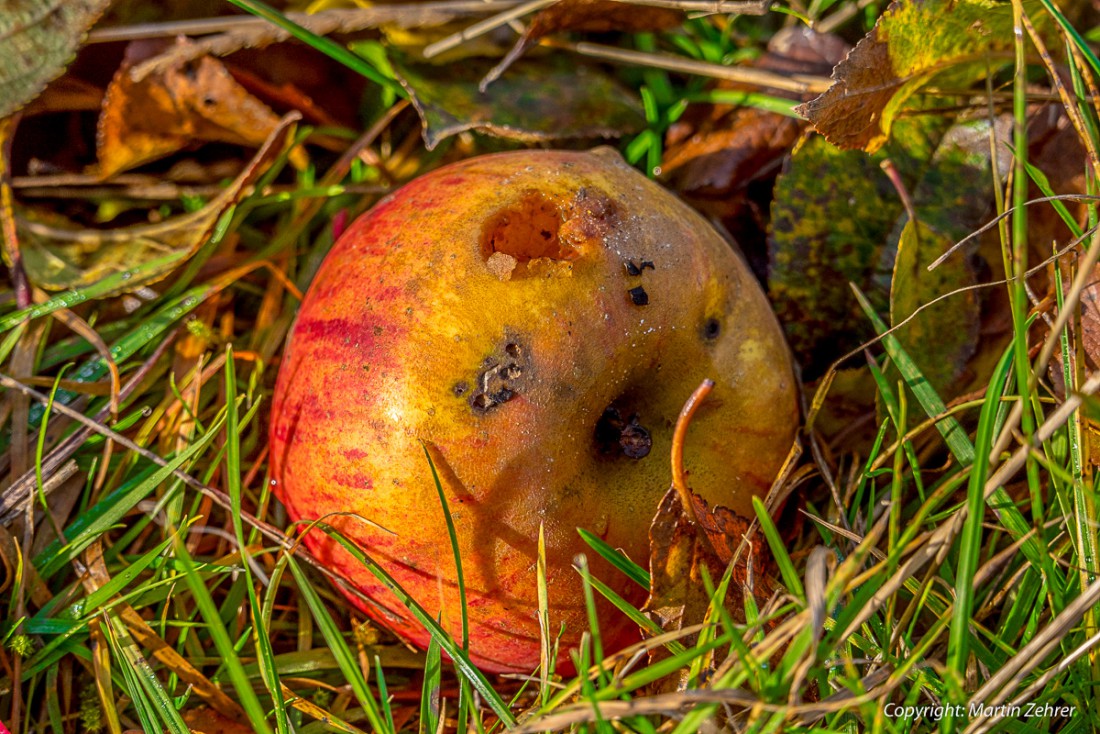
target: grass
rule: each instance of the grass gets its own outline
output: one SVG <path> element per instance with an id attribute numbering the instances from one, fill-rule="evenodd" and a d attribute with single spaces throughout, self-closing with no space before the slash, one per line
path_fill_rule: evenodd
<path id="1" fill-rule="evenodd" d="M 1013 329 L 982 389 L 957 403 L 937 393 L 867 298 L 855 293 L 879 339 L 866 347 L 865 367 L 881 407 L 870 442 L 829 445 L 812 427 L 804 438 L 811 457 L 788 475 L 805 521 L 797 533 L 778 526 L 758 500 L 753 534 L 772 559 L 747 594 L 731 566 L 717 579 L 701 572 L 702 613 L 682 629 L 665 630 L 577 560 L 590 613 L 586 643 L 572 653 L 577 676 L 554 671 L 559 631 L 552 626 L 544 549 L 529 581 L 538 588 L 543 664 L 531 679 L 487 675 L 470 662 L 466 608 L 456 640 L 382 566 L 325 520 L 293 527 L 270 493 L 265 416 L 278 362 L 299 300 L 333 238 L 332 218 L 361 211 L 378 197 L 356 188 L 389 173 L 348 155 L 323 170 L 287 170 L 284 156 L 264 179 L 292 183 L 290 193 L 255 192 L 237 205 L 198 257 L 127 313 L 110 294 L 162 265 L 157 261 L 21 308 L 14 292 L 0 302 L 0 372 L 5 482 L 0 505 L 0 722 L 12 732 L 187 731 L 197 710 L 211 707 L 246 732 L 588 731 L 692 734 L 718 726 L 741 732 L 1100 731 L 1100 544 L 1094 446 L 1100 379 L 1090 371 L 1078 311 L 1100 250 L 1096 203 L 1087 202 L 1083 226 L 1060 200 L 1047 203 L 1086 244 L 1079 260 L 1052 271 L 1050 300 L 1037 307 L 1024 286 L 1031 253 L 1052 243 L 1031 241 L 1029 186 L 1057 194 L 1028 157 L 1029 82 L 1053 73 L 1049 54 L 1038 54 L 1017 5 L 1020 33 L 1011 70 L 1016 158 L 997 211 Z M 719 89 L 655 66 L 621 71 L 640 91 L 646 128 L 620 145 L 626 159 L 652 175 L 661 165 L 665 133 L 697 102 L 744 104 L 790 116 L 790 102 L 767 94 Z M 402 601 L 432 637 L 427 652 L 413 653 L 352 611 L 298 543 L 305 533 L 327 533 Z M 388 108 L 373 109 L 357 149 L 372 148 L 409 178 L 446 156 L 465 156 L 468 140 L 418 158 L 418 126 L 391 79 L 335 41 L 287 26 L 309 44 L 390 90 Z M 736 41 L 765 36 L 769 19 L 742 18 L 734 24 L 697 18 L 670 32 L 633 34 L 623 42 L 639 52 L 679 53 L 692 62 L 721 64 L 746 53 Z M 1087 151 L 1098 148 L 1095 53 L 1047 0 L 1070 85 L 1055 85 Z M 600 595 L 636 621 L 647 639 L 625 650 L 605 649 L 595 602 Z M 649 589 L 650 572 L 581 528 L 587 546 L 633 583 Z M 455 571 L 464 582 L 456 525 L 428 448 L 424 448 L 450 535 Z M 816 3 L 788 14 L 858 12 L 848 3 Z M 830 375 L 809 402 L 809 427 L 826 404 Z M 234 2 L 275 21 L 286 18 L 259 2 Z M 1084 194 L 1095 194 L 1096 170 L 1088 167 Z M 1051 388 L 1051 364 L 1066 389 Z"/>

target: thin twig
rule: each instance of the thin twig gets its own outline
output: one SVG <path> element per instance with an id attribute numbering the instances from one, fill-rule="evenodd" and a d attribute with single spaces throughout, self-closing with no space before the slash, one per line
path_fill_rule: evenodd
<path id="1" fill-rule="evenodd" d="M 530 0 L 518 6 L 474 24 L 425 47 L 422 52 L 424 57 L 429 59 L 451 49 L 509 23 L 523 16 L 553 4 L 558 0 Z"/>
<path id="2" fill-rule="evenodd" d="M 815 75 L 797 74 L 786 75 L 755 68 L 737 66 L 733 67 L 693 60 L 669 54 L 647 53 L 587 42 L 573 43 L 551 39 L 542 39 L 542 45 L 570 50 L 583 56 L 619 63 L 655 68 L 681 73 L 744 83 L 761 87 L 804 94 L 824 92 L 832 85 L 831 79 Z"/>
<path id="3" fill-rule="evenodd" d="M 513 6 L 512 0 L 494 0 L 488 2 L 459 0 L 452 2 L 431 2 L 395 5 L 376 5 L 365 8 L 329 10 L 314 14 L 286 13 L 286 18 L 316 35 L 325 36 L 335 33 L 350 33 L 386 25 L 404 28 L 435 27 L 459 18 L 480 15 Z M 264 19 L 246 16 L 187 21 L 190 29 L 200 33 L 213 33 L 220 28 L 222 32 L 173 48 L 162 54 L 134 66 L 130 73 L 132 80 L 139 81 L 155 71 L 207 55 L 224 56 L 246 48 L 258 48 L 290 40 L 291 36 L 287 30 L 277 27 Z M 181 31 L 177 24 L 154 24 L 150 26 L 133 26 L 116 29 L 104 29 L 97 35 L 93 33 L 94 40 L 129 40 L 135 37 L 159 37 L 180 35 Z"/>

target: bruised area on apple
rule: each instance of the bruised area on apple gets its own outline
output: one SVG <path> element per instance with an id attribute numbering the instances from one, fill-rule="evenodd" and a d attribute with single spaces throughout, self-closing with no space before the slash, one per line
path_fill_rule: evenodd
<path id="1" fill-rule="evenodd" d="M 797 422 L 795 388 L 787 349 L 762 291 L 737 256 L 697 213 L 622 162 L 612 150 L 588 153 L 537 151 L 497 154 L 456 163 L 412 182 L 360 217 L 332 248 L 303 301 L 277 381 L 271 427 L 271 460 L 276 493 L 295 520 L 342 513 L 327 520 L 360 544 L 457 639 L 461 632 L 454 557 L 424 449 L 433 457 L 455 523 L 467 586 L 472 660 L 488 670 L 532 672 L 539 660 L 535 565 L 540 524 L 546 533 L 552 631 L 564 624 L 562 661 L 587 627 L 581 582 L 571 565 L 575 554 L 587 551 L 595 575 L 636 604 L 646 593 L 588 551 L 575 529 L 585 527 L 645 566 L 650 520 L 671 479 L 668 459 L 674 422 L 685 399 L 705 377 L 717 384 L 693 423 L 684 457 L 692 488 L 709 502 L 751 517 L 751 495 L 766 492 L 789 448 Z M 355 580 L 374 602 L 363 611 L 414 644 L 426 648 L 428 635 L 374 577 L 337 544 L 315 529 L 305 539 L 314 554 Z M 601 601 L 601 630 L 608 649 L 638 640 L 637 628 Z"/>

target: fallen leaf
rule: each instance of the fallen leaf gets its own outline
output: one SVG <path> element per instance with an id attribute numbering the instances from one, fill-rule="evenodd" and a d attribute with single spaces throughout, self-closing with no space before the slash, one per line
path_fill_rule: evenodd
<path id="1" fill-rule="evenodd" d="M 991 0 L 918 0 L 902 2 L 895 0 L 880 17 L 872 30 L 833 71 L 834 83 L 826 92 L 798 109 L 826 139 L 841 148 L 877 151 L 886 141 L 902 107 L 922 87 L 935 77 L 940 87 L 965 88 L 998 67 L 991 58 L 994 54 L 1011 52 L 1014 41 L 1011 5 Z"/>
<path id="2" fill-rule="evenodd" d="M 491 62 L 479 59 L 466 59 L 462 63 L 443 67 L 394 61 L 394 70 L 421 118 L 425 143 L 429 151 L 446 138 L 467 130 L 475 130 L 496 136 L 526 142 L 571 139 L 616 137 L 641 130 L 645 123 L 640 103 L 629 91 L 597 68 L 554 60 L 523 60 L 484 93 L 477 87 Z"/>
<path id="3" fill-rule="evenodd" d="M 1003 116 L 995 121 L 992 132 L 986 119 L 956 124 L 944 135 L 929 166 L 912 192 L 917 219 L 913 221 L 904 214 L 890 239 L 898 241 L 892 281 L 890 310 L 892 325 L 899 325 L 919 308 L 950 292 L 1003 277 L 997 244 L 983 252 L 981 239 L 973 239 L 931 271 L 926 268 L 956 243 L 970 235 L 991 217 L 993 210 L 990 133 L 999 141 L 995 180 L 1004 180 L 1011 164 L 1011 153 L 1004 143 L 1011 134 L 1011 117 Z M 997 297 L 998 292 L 969 290 L 928 306 L 897 330 L 895 334 L 936 392 L 948 400 L 976 377 L 984 381 L 984 375 L 968 374 L 968 366 L 978 350 L 984 300 Z M 983 347 L 1000 354 L 1001 345 L 991 338 Z"/>
<path id="4" fill-rule="evenodd" d="M 36 97 L 50 81 L 59 75 L 74 56 L 87 31 L 110 4 L 110 0 L 6 0 L 0 13 L 0 79 L 0 118 L 8 116 Z"/>
<path id="5" fill-rule="evenodd" d="M 683 508 L 679 492 L 673 486 L 663 497 L 650 528 L 650 593 L 642 611 L 666 632 L 677 631 L 703 622 L 711 603 L 703 578 L 705 572 L 716 586 L 727 569 L 750 526 L 750 521 L 723 507 L 709 508 L 705 500 L 692 493 L 694 520 Z M 772 595 L 775 586 L 761 560 L 766 558 L 762 540 L 756 535 L 739 557 L 733 570 L 724 605 L 734 620 L 745 622 L 744 594 L 752 594 L 760 606 Z M 667 654 L 663 649 L 651 650 L 651 659 L 659 659 Z M 688 635 L 680 641 L 690 646 L 696 635 Z M 758 565 L 750 572 L 749 559 Z"/>
<path id="6" fill-rule="evenodd" d="M 183 719 L 188 728 L 196 734 L 250 734 L 254 731 L 251 726 L 234 720 L 207 706 L 200 706 L 183 712 Z"/>
<path id="7" fill-rule="evenodd" d="M 887 156 L 899 170 L 905 186 L 912 187 L 919 179 L 943 133 L 944 125 L 930 118 L 907 119 L 885 149 L 874 155 L 838 149 L 820 136 L 812 136 L 796 148 L 776 182 L 771 213 L 768 276 L 770 298 L 807 379 L 814 379 L 835 359 L 874 335 L 872 330 L 847 284 L 856 282 L 880 312 L 887 311 L 895 250 L 889 238 L 903 210 L 901 199 L 879 164 Z"/>
<path id="8" fill-rule="evenodd" d="M 486 75 L 481 85 L 482 90 L 493 82 L 534 44 L 543 37 L 565 31 L 608 32 L 635 32 L 663 30 L 679 25 L 683 19 L 683 14 L 675 10 L 650 6 L 638 6 L 610 0 L 560 0 L 534 15 L 521 36 L 499 64 Z"/>
<path id="9" fill-rule="evenodd" d="M 946 400 L 953 396 L 955 383 L 964 371 L 970 358 L 975 354 L 979 335 L 981 306 L 978 293 L 972 289 L 930 305 L 901 326 L 895 334 L 933 389 Z M 899 239 L 891 292 L 891 320 L 896 325 L 905 320 L 921 306 L 925 306 L 940 296 L 959 289 L 973 286 L 979 281 L 967 253 L 959 253 L 929 273 L 927 266 L 957 241 L 917 220 L 906 223 Z M 909 406 L 919 405 L 910 395 Z"/>
<path id="10" fill-rule="evenodd" d="M 30 220 L 25 216 L 17 218 L 19 238 L 26 271 L 32 283 L 45 290 L 62 290 L 86 286 L 114 273 L 131 273 L 125 285 L 107 295 L 130 292 L 161 279 L 196 252 L 210 237 L 219 221 L 234 205 L 251 192 L 253 185 L 291 141 L 299 113 L 291 113 L 282 119 L 247 166 L 224 191 L 198 211 L 170 219 L 161 223 L 109 230 L 65 229 Z"/>
<path id="11" fill-rule="evenodd" d="M 100 175 L 105 178 L 204 142 L 221 142 L 259 148 L 281 122 L 275 112 L 236 81 L 222 62 L 208 56 L 163 67 L 135 82 L 130 72 L 136 64 L 164 50 L 162 42 L 136 41 L 128 45 L 124 60 L 108 87 L 97 129 L 97 153 Z M 297 150 L 292 161 L 301 168 L 305 163 L 304 152 Z M 190 45 L 191 41 L 181 37 L 175 43 L 176 47 Z"/>

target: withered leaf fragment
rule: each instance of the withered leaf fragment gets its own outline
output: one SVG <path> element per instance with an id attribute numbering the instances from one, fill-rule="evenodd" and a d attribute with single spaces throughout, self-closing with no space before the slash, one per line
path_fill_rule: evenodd
<path id="1" fill-rule="evenodd" d="M 125 59 L 108 87 L 97 128 L 97 153 L 100 175 L 105 178 L 204 142 L 220 142 L 258 148 L 280 124 L 278 115 L 235 80 L 223 63 L 208 55 L 162 67 L 136 81 L 131 72 L 135 64 L 163 50 L 158 42 L 136 41 L 127 46 Z M 298 151 L 294 160 L 297 165 L 304 163 L 303 153 Z M 185 46 L 193 43 L 181 37 L 174 45 Z"/>

